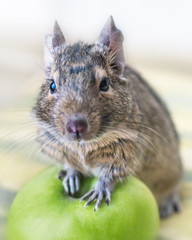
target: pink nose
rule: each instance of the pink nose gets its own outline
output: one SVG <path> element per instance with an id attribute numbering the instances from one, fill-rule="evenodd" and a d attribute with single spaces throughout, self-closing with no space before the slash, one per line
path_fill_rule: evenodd
<path id="1" fill-rule="evenodd" d="M 81 119 L 77 120 L 71 120 L 67 123 L 66 128 L 69 133 L 73 135 L 80 136 L 86 132 L 88 127 L 87 121 L 83 120 L 84 119 Z"/>

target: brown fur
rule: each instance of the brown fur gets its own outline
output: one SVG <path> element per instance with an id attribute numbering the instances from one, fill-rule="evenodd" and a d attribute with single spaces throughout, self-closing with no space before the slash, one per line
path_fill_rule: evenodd
<path id="1" fill-rule="evenodd" d="M 137 72 L 128 66 L 125 67 L 123 75 L 118 76 L 112 64 L 115 54 L 110 49 L 98 44 L 86 44 L 79 42 L 72 45 L 66 45 L 58 48 L 54 53 L 54 62 L 48 72 L 47 78 L 42 85 L 40 93 L 34 110 L 37 119 L 40 124 L 38 140 L 41 142 L 43 151 L 47 154 L 61 163 L 67 162 L 74 168 L 80 171 L 84 174 L 94 174 L 98 177 L 101 176 L 109 176 L 114 179 L 119 179 L 133 174 L 137 176 L 147 184 L 151 189 L 160 205 L 166 197 L 177 190 L 182 173 L 182 169 L 179 154 L 179 144 L 178 137 L 166 106 L 154 91 Z M 76 118 L 82 115 L 85 117 L 88 123 L 88 129 L 84 139 L 73 141 L 70 137 L 66 130 L 66 124 L 70 118 Z M 110 89 L 106 92 L 99 92 L 98 88 L 102 77 L 108 77 L 110 84 Z M 51 94 L 49 89 L 50 79 L 54 79 L 57 86 L 57 93 Z M 99 169 L 95 174 L 95 169 Z"/>

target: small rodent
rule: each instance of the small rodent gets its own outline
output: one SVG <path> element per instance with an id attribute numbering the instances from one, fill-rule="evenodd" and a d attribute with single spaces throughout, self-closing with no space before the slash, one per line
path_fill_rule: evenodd
<path id="1" fill-rule="evenodd" d="M 110 196 L 115 182 L 131 175 L 135 175 L 147 184 L 152 191 L 158 203 L 161 218 L 166 217 L 176 211 L 180 211 L 179 187 L 182 174 L 182 166 L 179 153 L 179 142 L 177 134 L 169 113 L 165 105 L 158 95 L 138 73 L 125 63 L 123 48 L 123 36 L 120 30 L 116 28 L 113 18 L 110 17 L 96 42 L 92 44 L 80 42 L 71 45 L 67 44 L 59 26 L 55 21 L 53 34 L 45 36 L 45 79 L 42 85 L 37 102 L 33 110 L 38 123 L 38 139 L 44 152 L 63 165 L 64 169 L 60 171 L 59 177 L 63 179 L 63 185 L 66 192 L 72 195 L 79 190 L 81 174 L 98 176 L 98 180 L 93 188 L 83 196 L 82 200 L 88 199 L 85 206 L 96 200 L 95 209 L 96 211 L 105 197 L 106 204 L 110 204 Z"/>

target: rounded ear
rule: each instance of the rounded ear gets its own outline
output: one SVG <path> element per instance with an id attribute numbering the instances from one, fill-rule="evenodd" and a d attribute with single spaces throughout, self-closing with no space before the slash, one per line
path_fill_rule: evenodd
<path id="1" fill-rule="evenodd" d="M 114 69 L 116 74 L 119 75 L 119 76 L 123 74 L 125 63 L 123 47 L 123 40 L 124 38 L 122 32 L 118 29 L 116 27 L 112 16 L 110 16 L 107 22 L 101 32 L 98 41 L 98 43 L 103 45 L 109 47 L 112 53 L 110 54 L 112 54 L 110 59 L 112 68 Z"/>
<path id="2" fill-rule="evenodd" d="M 50 70 L 54 60 L 54 55 L 55 49 L 65 44 L 65 39 L 63 34 L 57 22 L 56 20 L 53 28 L 53 32 L 52 34 L 48 34 L 45 36 L 44 49 L 44 57 L 45 69 L 46 75 L 49 74 Z"/>

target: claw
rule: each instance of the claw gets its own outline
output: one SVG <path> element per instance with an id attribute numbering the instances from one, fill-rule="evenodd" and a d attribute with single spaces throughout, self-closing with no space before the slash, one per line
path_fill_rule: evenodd
<path id="1" fill-rule="evenodd" d="M 73 195 L 78 191 L 79 191 L 80 186 L 80 182 L 79 178 L 81 175 L 82 174 L 78 171 L 74 169 L 70 168 L 71 169 L 64 170 L 60 170 L 59 173 L 59 179 L 62 179 L 62 184 L 64 187 L 66 193 L 69 194 Z M 64 176 L 64 180 L 63 178 Z"/>
<path id="2" fill-rule="evenodd" d="M 66 172 L 65 170 L 60 170 L 58 174 L 58 178 L 61 180 L 63 180 L 64 176 L 65 178 Z"/>
<path id="3" fill-rule="evenodd" d="M 66 178 L 64 178 L 63 183 L 62 183 L 64 187 L 66 193 L 70 193 L 69 192 L 68 179 Z"/>
<path id="4" fill-rule="evenodd" d="M 111 200 L 111 194 L 109 190 L 107 188 L 105 191 L 105 200 L 108 206 L 110 204 Z"/>
<path id="5" fill-rule="evenodd" d="M 80 188 L 80 184 L 79 177 L 77 176 L 75 176 L 75 184 L 76 192 L 78 192 Z"/>
<path id="6" fill-rule="evenodd" d="M 97 211 L 101 204 L 103 197 L 103 193 L 101 192 L 98 197 L 97 201 L 94 208 L 94 211 Z"/>
<path id="7" fill-rule="evenodd" d="M 73 196 L 75 192 L 74 179 L 72 175 L 70 178 L 69 176 L 69 182 L 70 192 Z"/>
<path id="8" fill-rule="evenodd" d="M 111 201 L 111 199 L 105 198 L 106 203 L 109 207 L 109 205 Z"/>
<path id="9" fill-rule="evenodd" d="M 108 179 L 105 178 L 101 179 L 103 178 L 99 179 L 93 188 L 80 199 L 80 201 L 85 200 L 88 198 L 89 198 L 87 202 L 85 203 L 84 207 L 85 207 L 90 204 L 96 199 L 97 199 L 95 204 L 94 211 L 97 211 L 101 204 L 104 197 L 106 202 L 108 206 L 111 200 L 111 194 L 110 190 L 114 189 L 113 188 L 113 182 Z"/>
<path id="10" fill-rule="evenodd" d="M 88 198 L 89 198 L 94 191 L 93 189 L 91 190 L 81 197 L 80 202 L 87 199 Z"/>
<path id="11" fill-rule="evenodd" d="M 93 193 L 92 197 L 91 195 L 89 199 L 85 204 L 84 206 L 85 208 L 88 204 L 89 205 L 97 198 L 98 194 L 97 192 Z"/>

